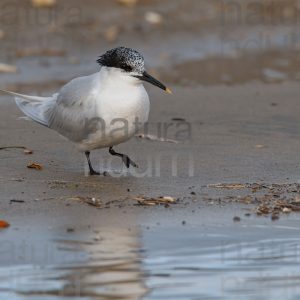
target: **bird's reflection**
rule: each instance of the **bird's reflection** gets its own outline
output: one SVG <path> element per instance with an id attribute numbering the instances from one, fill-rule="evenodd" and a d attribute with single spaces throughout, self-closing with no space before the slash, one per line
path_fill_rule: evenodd
<path id="1" fill-rule="evenodd" d="M 120 228 L 106 228 L 98 230 L 70 234 L 58 239 L 53 240 L 51 248 L 47 247 L 47 262 L 43 263 L 37 261 L 27 265 L 1 268 L 2 270 L 0 277 L 0 296 L 5 295 L 11 299 L 31 299 L 36 296 L 40 299 L 60 300 L 70 296 L 74 299 L 140 299 L 148 292 L 143 281 L 144 276 L 141 267 L 142 260 L 139 242 L 139 234 L 137 230 L 131 230 Z"/>

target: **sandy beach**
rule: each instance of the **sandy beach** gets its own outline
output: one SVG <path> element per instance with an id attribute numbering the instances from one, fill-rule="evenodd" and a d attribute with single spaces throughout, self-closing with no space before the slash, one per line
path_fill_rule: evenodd
<path id="1" fill-rule="evenodd" d="M 227 6 L 221 1 L 180 1 L 140 1 L 131 7 L 112 1 L 88 1 L 84 5 L 79 1 L 61 1 L 51 8 L 36 8 L 22 1 L 0 1 L 1 18 L 0 27 L 2 31 L 0 62 L 17 68 L 16 72 L 0 72 L 1 88 L 34 95 L 51 95 L 70 79 L 97 71 L 96 58 L 106 50 L 122 44 L 137 49 L 144 54 L 148 70 L 172 88 L 173 96 L 168 95 L 146 84 L 151 100 L 151 110 L 148 130 L 116 148 L 139 163 L 139 170 L 124 169 L 120 160 L 109 155 L 107 150 L 92 151 L 92 160 L 96 168 L 108 172 L 110 176 L 88 177 L 85 156 L 76 150 L 72 144 L 53 131 L 25 119 L 10 96 L 0 94 L 0 218 L 11 225 L 0 231 L 0 299 L 113 299 L 239 299 L 299 299 L 299 246 L 300 175 L 299 154 L 300 144 L 299 91 L 300 65 L 297 35 L 299 24 L 293 13 L 297 8 L 297 1 L 276 1 L 276 10 L 263 9 L 253 24 L 249 20 L 249 7 L 237 1 L 234 6 Z M 42 170 L 28 168 L 32 163 L 38 164 Z M 282 16 L 278 7 L 287 12 Z"/>

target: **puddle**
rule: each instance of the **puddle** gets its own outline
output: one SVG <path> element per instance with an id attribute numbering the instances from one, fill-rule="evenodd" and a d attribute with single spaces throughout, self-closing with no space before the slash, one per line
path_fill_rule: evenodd
<path id="1" fill-rule="evenodd" d="M 297 236 L 298 228 L 291 226 L 280 226 L 272 228 L 262 225 L 259 229 L 266 234 L 258 233 L 256 227 L 211 228 L 206 232 L 193 227 L 179 228 L 161 228 L 157 230 L 132 230 L 117 228 L 108 228 L 97 231 L 73 232 L 61 238 L 41 233 L 35 241 L 24 240 L 20 237 L 17 242 L 12 243 L 1 240 L 0 299 L 22 300 L 27 299 L 55 300 L 70 299 L 86 300 L 91 299 L 244 299 L 299 299 L 300 291 L 300 258 L 300 240 Z M 265 235 L 266 239 L 260 238 Z"/>

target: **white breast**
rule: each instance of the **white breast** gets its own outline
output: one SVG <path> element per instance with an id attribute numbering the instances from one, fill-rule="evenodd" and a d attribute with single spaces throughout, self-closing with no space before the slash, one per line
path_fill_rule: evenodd
<path id="1" fill-rule="evenodd" d="M 49 127 L 76 144 L 81 151 L 84 151 L 113 146 L 126 141 L 132 137 L 144 124 L 148 119 L 150 105 L 148 95 L 145 89 L 139 80 L 117 69 L 103 67 L 100 72 L 89 76 L 74 79 L 62 88 L 52 106 L 45 113 L 49 122 Z"/>
<path id="2" fill-rule="evenodd" d="M 94 82 L 93 86 L 90 90 L 89 96 L 81 102 L 81 114 L 84 115 L 83 130 L 81 130 L 81 136 L 76 135 L 76 140 L 73 140 L 80 150 L 84 151 L 113 146 L 129 140 L 148 120 L 150 105 L 148 95 L 144 87 L 139 80 L 128 76 L 116 69 L 101 70 L 99 77 L 93 78 Z"/>

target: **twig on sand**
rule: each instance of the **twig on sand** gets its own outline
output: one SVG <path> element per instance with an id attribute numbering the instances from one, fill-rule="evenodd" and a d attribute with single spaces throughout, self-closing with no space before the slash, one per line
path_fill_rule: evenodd
<path id="1" fill-rule="evenodd" d="M 26 148 L 28 147 L 22 146 L 6 146 L 4 147 L 0 147 L 0 150 L 13 149 L 23 149 L 25 154 L 33 154 L 33 150 Z"/>
<path id="2" fill-rule="evenodd" d="M 172 143 L 177 143 L 175 144 L 179 143 L 179 141 L 171 139 L 164 138 L 155 136 L 156 135 L 144 134 L 137 134 L 136 137 L 141 139 L 145 139 L 153 141 L 165 142 Z"/>
<path id="3" fill-rule="evenodd" d="M 98 208 L 102 208 L 103 203 L 102 202 L 100 199 L 92 197 L 88 197 L 77 196 L 73 197 L 69 197 L 63 198 L 67 200 L 77 201 L 88 204 L 88 205 L 93 206 Z"/>
<path id="4" fill-rule="evenodd" d="M 176 204 L 178 200 L 172 197 L 167 196 L 163 197 L 155 198 L 137 197 L 133 199 L 139 203 L 136 205 L 146 206 L 150 206 L 163 205 L 167 206 L 171 204 Z"/>
<path id="5" fill-rule="evenodd" d="M 229 184 L 225 184 L 221 183 L 223 184 L 211 184 L 207 186 L 208 188 L 225 189 L 243 189 L 247 187 L 243 184 L 235 183 Z"/>

